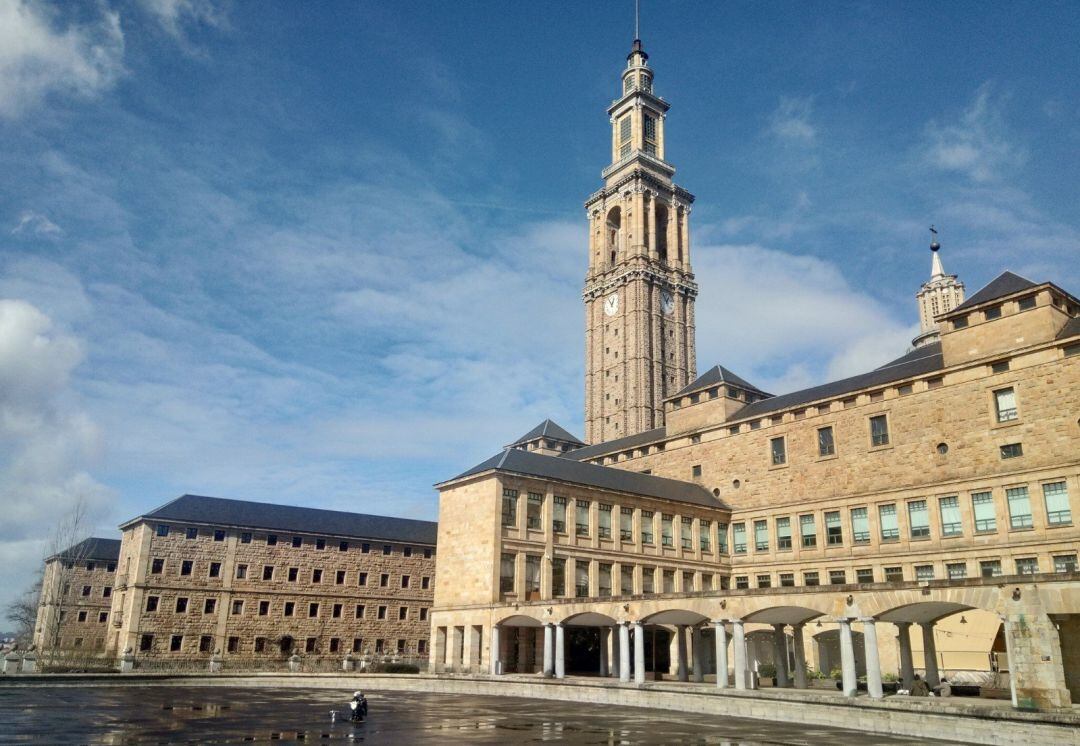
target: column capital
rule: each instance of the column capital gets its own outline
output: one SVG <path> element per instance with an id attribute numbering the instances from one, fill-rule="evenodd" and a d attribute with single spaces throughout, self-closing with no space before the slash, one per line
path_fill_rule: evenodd
<path id="1" fill-rule="evenodd" d="M 904 629 L 909 628 L 913 622 L 905 621 L 898 621 L 892 623 L 899 628 Z"/>
<path id="2" fill-rule="evenodd" d="M 878 620 L 873 617 L 858 617 L 858 621 L 864 624 L 875 624 Z"/>
<path id="3" fill-rule="evenodd" d="M 726 625 L 728 620 L 724 619 L 719 619 L 715 620 L 710 620 L 710 623 L 715 626 L 722 626 Z"/>

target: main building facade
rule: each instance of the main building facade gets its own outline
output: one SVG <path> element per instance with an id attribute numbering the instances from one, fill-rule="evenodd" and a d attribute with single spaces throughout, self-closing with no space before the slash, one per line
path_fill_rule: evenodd
<path id="1" fill-rule="evenodd" d="M 872 696 L 881 696 L 883 671 L 910 683 L 917 669 L 935 684 L 943 673 L 985 672 L 1007 683 L 1018 707 L 1055 708 L 1080 700 L 1080 575 L 1077 571 L 1080 497 L 1080 301 L 1060 287 L 1006 272 L 966 300 L 962 282 L 944 271 L 935 241 L 930 279 L 917 293 L 922 328 L 911 350 L 867 374 L 776 397 L 719 365 L 696 376 L 693 306 L 697 291 L 689 261 L 689 194 L 670 181 L 674 171 L 664 159 L 664 119 L 669 105 L 653 94 L 653 74 L 637 41 L 622 76 L 621 95 L 612 105 L 613 163 L 604 171 L 605 187 L 588 199 L 589 239 L 586 285 L 586 441 L 547 422 L 492 458 L 440 485 L 439 564 L 432 616 L 432 664 L 437 668 L 564 675 L 576 669 L 636 681 L 663 674 L 682 679 L 713 678 L 719 686 L 751 687 L 763 662 L 775 666 L 778 685 L 806 686 L 807 669 L 837 670 L 849 695 L 863 675 Z"/>

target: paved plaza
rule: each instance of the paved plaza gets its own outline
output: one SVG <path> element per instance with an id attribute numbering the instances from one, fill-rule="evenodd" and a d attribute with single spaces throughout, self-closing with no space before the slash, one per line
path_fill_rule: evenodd
<path id="1" fill-rule="evenodd" d="M 274 740 L 311 743 L 361 742 L 369 744 L 494 744 L 543 742 L 573 744 L 725 744 L 730 746 L 760 744 L 822 745 L 948 743 L 943 741 L 866 734 L 841 728 L 800 726 L 772 722 L 606 706 L 601 713 L 589 704 L 409 692 L 369 693 L 371 718 L 360 726 L 330 720 L 330 710 L 346 708 L 349 690 L 284 690 L 149 686 L 135 690 L 130 687 L 0 690 L 0 741 L 19 743 L 235 743 Z"/>

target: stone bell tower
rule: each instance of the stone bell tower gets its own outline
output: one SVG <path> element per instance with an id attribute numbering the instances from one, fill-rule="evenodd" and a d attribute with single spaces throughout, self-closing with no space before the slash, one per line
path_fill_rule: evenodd
<path id="1" fill-rule="evenodd" d="M 670 104 L 654 94 L 653 73 L 640 40 L 635 40 L 621 79 L 620 95 L 608 109 L 612 130 L 611 164 L 601 172 L 605 185 L 584 202 L 589 222 L 589 264 L 583 293 L 586 321 L 585 439 L 595 444 L 658 427 L 664 424 L 663 400 L 696 379 L 694 301 L 698 291 L 690 265 L 689 218 L 694 196 L 672 181 L 676 169 L 665 160 L 665 118 Z"/>
<path id="2" fill-rule="evenodd" d="M 940 334 L 936 318 L 952 310 L 963 302 L 965 297 L 965 287 L 956 275 L 946 275 L 939 254 L 941 247 L 937 240 L 937 231 L 931 226 L 932 240 L 930 247 L 932 258 L 931 278 L 922 285 L 916 296 L 918 303 L 920 319 L 920 334 L 912 340 L 913 347 L 920 347 L 940 341 Z"/>

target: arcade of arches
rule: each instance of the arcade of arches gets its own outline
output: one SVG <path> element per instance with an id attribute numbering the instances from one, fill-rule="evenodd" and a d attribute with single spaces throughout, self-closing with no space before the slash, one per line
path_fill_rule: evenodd
<path id="1" fill-rule="evenodd" d="M 972 581 L 962 587 L 837 591 L 724 594 L 673 594 L 644 600 L 639 597 L 575 603 L 536 603 L 455 611 L 452 616 L 464 624 L 446 624 L 446 610 L 435 621 L 434 659 L 438 669 L 493 674 L 541 674 L 557 678 L 579 675 L 606 677 L 625 683 L 661 679 L 691 682 L 714 682 L 718 688 L 755 689 L 765 677 L 776 687 L 808 688 L 808 672 L 838 672 L 843 693 L 851 698 L 862 688 L 873 698 L 883 697 L 883 675 L 896 674 L 900 686 L 908 689 L 917 674 L 933 687 L 962 669 L 983 668 L 1001 674 L 1016 708 L 1051 709 L 1069 706 L 1070 697 L 1080 700 L 1080 592 L 1074 582 L 1049 576 L 1036 583 L 1012 584 Z M 961 633 L 965 626 L 982 638 L 968 654 L 939 655 L 935 640 Z"/>

